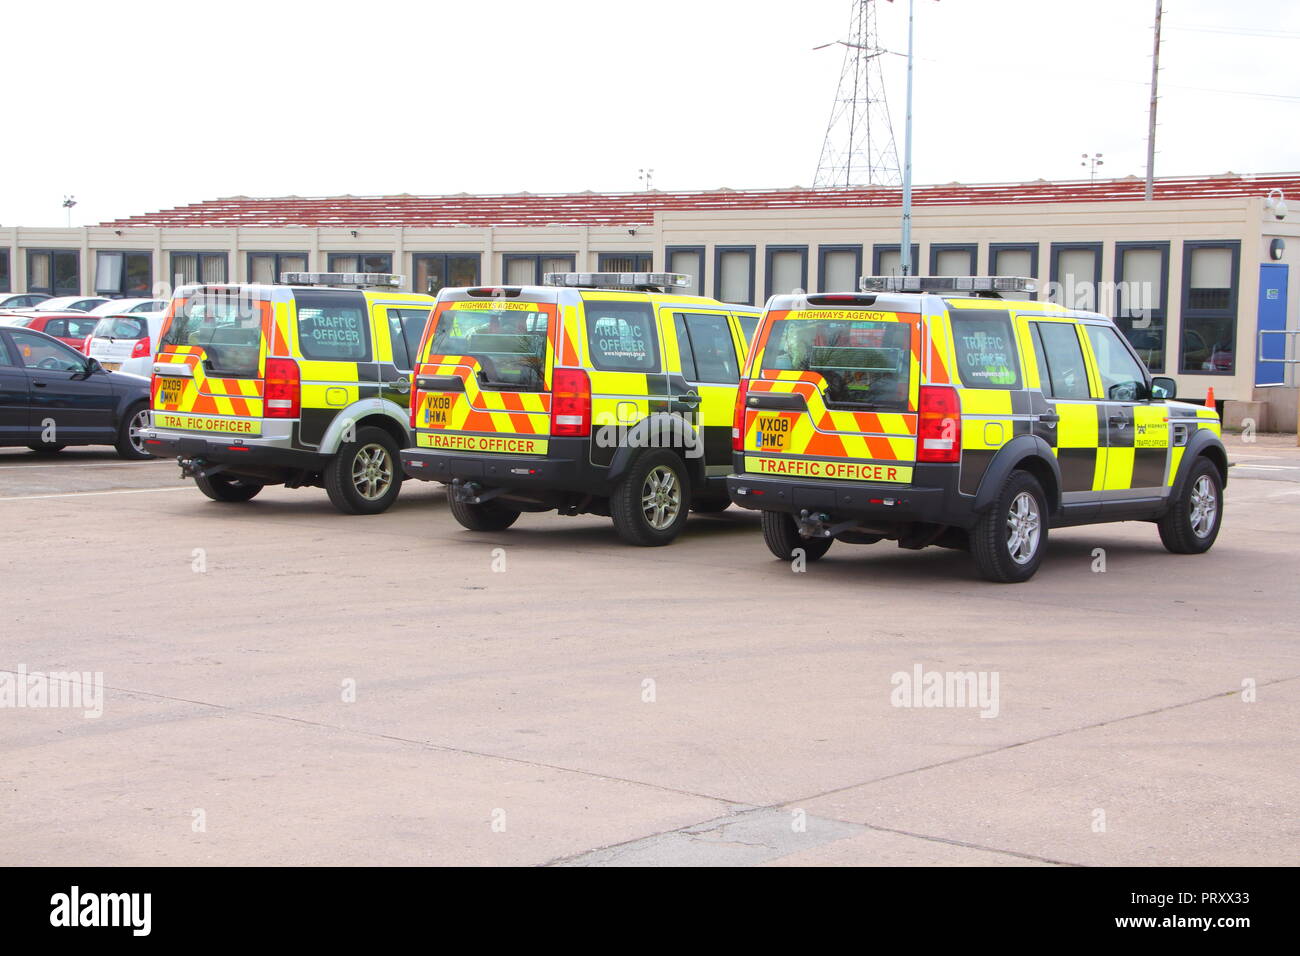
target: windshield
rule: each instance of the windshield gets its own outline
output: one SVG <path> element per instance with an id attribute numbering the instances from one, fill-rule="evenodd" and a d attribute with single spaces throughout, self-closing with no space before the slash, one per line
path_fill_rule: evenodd
<path id="1" fill-rule="evenodd" d="M 94 337 L 104 337 L 118 339 L 141 339 L 147 334 L 145 320 L 126 316 L 114 316 L 100 319 L 95 326 L 93 333 Z"/>
<path id="2" fill-rule="evenodd" d="M 480 365 L 479 379 L 481 383 L 514 390 L 544 390 L 545 362 L 549 316 L 538 308 L 531 308 L 522 303 L 510 303 L 526 307 L 503 309 L 448 309 L 441 315 L 429 348 L 429 355 L 464 355 L 474 357 Z"/>
<path id="3" fill-rule="evenodd" d="M 824 378 L 826 398 L 833 403 L 888 410 L 906 410 L 908 402 L 912 326 L 906 322 L 859 319 L 803 319 L 781 319 L 772 324 L 762 360 L 762 369 L 814 372 Z"/>
<path id="4" fill-rule="evenodd" d="M 236 376 L 254 376 L 258 374 L 262 317 L 261 304 L 237 293 L 228 295 L 214 294 L 197 295 L 184 301 L 174 316 L 162 341 L 162 345 L 203 347 L 208 371 Z"/>

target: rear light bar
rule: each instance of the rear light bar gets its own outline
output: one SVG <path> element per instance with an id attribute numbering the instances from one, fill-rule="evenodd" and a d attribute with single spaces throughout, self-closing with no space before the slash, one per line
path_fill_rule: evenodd
<path id="1" fill-rule="evenodd" d="M 557 368 L 552 371 L 550 432 L 553 437 L 586 437 L 590 435 L 591 427 L 592 396 L 589 377 L 583 369 Z"/>
<path id="2" fill-rule="evenodd" d="M 745 412 L 749 379 L 740 379 L 733 415 L 732 440 L 732 451 L 744 452 L 745 424 Z"/>
<path id="3" fill-rule="evenodd" d="M 521 291 L 521 287 L 515 286 L 504 286 L 502 287 L 475 287 L 466 289 L 466 293 L 471 296 L 481 298 L 514 298 L 519 296 Z"/>
<path id="4" fill-rule="evenodd" d="M 309 286 L 336 286 L 370 288 L 374 287 L 391 288 L 400 288 L 405 280 L 405 276 L 398 274 L 368 273 L 343 273 L 285 272 L 280 275 L 280 283 L 284 285 Z"/>
<path id="5" fill-rule="evenodd" d="M 921 463 L 956 463 L 960 461 L 961 451 L 961 413 L 959 396 L 955 388 L 948 386 L 920 386 L 917 438 L 916 460 Z"/>
<path id="6" fill-rule="evenodd" d="M 300 373 L 297 363 L 291 359 L 277 358 L 267 358 L 265 362 L 264 381 L 264 418 L 299 418 L 301 409 L 301 390 Z"/>
<path id="7" fill-rule="evenodd" d="M 1037 293 L 1037 279 L 1025 277 L 1000 276 L 864 276 L 859 279 L 859 286 L 862 292 L 931 292 L 942 293 L 965 292 L 1000 292 Z"/>
<path id="8" fill-rule="evenodd" d="M 622 273 L 606 272 L 584 273 L 545 273 L 543 280 L 545 285 L 576 288 L 605 289 L 621 289 L 640 290 L 649 288 L 658 289 L 689 288 L 692 284 L 692 277 L 685 274 L 644 272 Z"/>
<path id="9" fill-rule="evenodd" d="M 807 296 L 808 305 L 819 306 L 840 305 L 871 306 L 875 304 L 876 295 L 845 293 L 847 294 L 820 294 Z"/>

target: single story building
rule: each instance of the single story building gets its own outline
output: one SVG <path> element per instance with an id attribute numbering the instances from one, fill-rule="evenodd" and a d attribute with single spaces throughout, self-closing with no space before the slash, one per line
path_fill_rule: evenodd
<path id="1" fill-rule="evenodd" d="M 402 272 L 411 288 L 423 291 L 449 285 L 534 283 L 547 271 L 671 271 L 691 274 L 697 290 L 731 302 L 760 303 L 777 290 L 854 290 L 858 275 L 898 273 L 900 192 L 895 186 L 665 192 L 421 196 L 224 198 L 78 228 L 0 227 L 0 291 L 41 291 L 53 294 L 148 295 L 191 281 L 271 281 L 284 271 Z M 1153 371 L 1176 378 L 1181 396 L 1200 400 L 1211 385 L 1231 422 L 1252 417 L 1260 430 L 1296 430 L 1295 366 L 1259 360 L 1295 356 L 1294 336 L 1261 333 L 1298 329 L 1300 282 L 1289 284 L 1289 266 L 1300 263 L 1300 208 L 1286 216 L 1285 201 L 1300 203 L 1300 173 L 1159 178 L 1148 203 L 1141 179 L 920 186 L 914 190 L 912 272 L 921 275 L 1029 275 L 1043 283 L 1039 296 L 1114 316 Z"/>

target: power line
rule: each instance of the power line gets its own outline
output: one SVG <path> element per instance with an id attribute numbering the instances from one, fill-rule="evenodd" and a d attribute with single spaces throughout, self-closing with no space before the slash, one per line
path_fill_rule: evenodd
<path id="1" fill-rule="evenodd" d="M 1300 38 L 1300 33 L 1283 31 L 1261 30 L 1242 28 L 1198 26 L 1171 26 L 1167 28 L 1182 31 L 1261 38 L 1295 40 Z"/>

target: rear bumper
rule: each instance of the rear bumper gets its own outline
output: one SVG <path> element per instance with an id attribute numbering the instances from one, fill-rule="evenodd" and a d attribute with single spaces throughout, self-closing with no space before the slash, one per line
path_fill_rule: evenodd
<path id="1" fill-rule="evenodd" d="M 913 483 L 909 484 L 799 480 L 754 474 L 734 474 L 727 477 L 727 488 L 732 501 L 738 506 L 752 510 L 785 512 L 796 515 L 803 511 L 825 515 L 833 521 L 859 520 L 868 526 L 920 522 L 970 528 L 975 521 L 974 498 L 958 493 L 958 466 L 919 465 L 914 468 Z"/>
<path id="2" fill-rule="evenodd" d="M 485 487 L 524 490 L 582 492 L 602 496 L 608 494 L 607 469 L 589 463 L 587 439 L 561 439 L 551 438 L 546 456 L 520 456 L 455 452 L 422 448 L 405 448 L 399 455 L 405 474 L 415 479 L 450 483 L 456 480 L 477 482 Z"/>
<path id="3" fill-rule="evenodd" d="M 265 435 L 260 438 L 239 438 L 232 436 L 187 433 L 148 428 L 144 432 L 145 449 L 158 457 L 175 457 L 179 459 L 226 466 L 223 471 L 238 473 L 241 466 L 257 469 L 281 469 L 295 471 L 318 471 L 323 469 L 328 460 L 327 456 L 292 447 L 292 435 Z"/>

